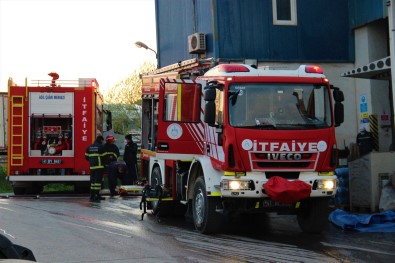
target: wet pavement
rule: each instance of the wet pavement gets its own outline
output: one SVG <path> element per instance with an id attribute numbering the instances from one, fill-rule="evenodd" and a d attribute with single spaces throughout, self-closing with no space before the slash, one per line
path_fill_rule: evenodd
<path id="1" fill-rule="evenodd" d="M 148 213 L 141 222 L 140 196 L 112 199 L 108 197 L 98 205 L 90 203 L 87 196 L 78 196 L 68 197 L 56 196 L 7 197 L 3 195 L 0 199 L 0 231 L 8 236 L 15 243 L 23 245 L 31 249 L 39 262 L 201 262 L 367 262 L 392 262 L 395 257 L 395 233 L 362 233 L 351 231 L 344 231 L 327 222 L 326 230 L 321 234 L 307 234 L 300 231 L 295 216 L 270 214 L 263 218 L 262 228 L 241 220 L 230 223 L 223 232 L 213 235 L 203 235 L 194 230 L 192 223 L 188 218 L 158 218 Z"/>

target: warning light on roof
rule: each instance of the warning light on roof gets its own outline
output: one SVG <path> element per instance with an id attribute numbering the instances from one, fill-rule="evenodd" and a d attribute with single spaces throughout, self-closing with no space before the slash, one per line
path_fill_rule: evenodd
<path id="1" fill-rule="evenodd" d="M 305 72 L 308 73 L 312 73 L 323 74 L 323 71 L 321 67 L 314 65 L 309 65 L 305 67 Z"/>
<path id="2" fill-rule="evenodd" d="M 221 72 L 229 73 L 232 72 L 249 72 L 249 69 L 246 67 L 242 65 L 228 64 L 222 64 L 218 66 L 218 71 Z"/>

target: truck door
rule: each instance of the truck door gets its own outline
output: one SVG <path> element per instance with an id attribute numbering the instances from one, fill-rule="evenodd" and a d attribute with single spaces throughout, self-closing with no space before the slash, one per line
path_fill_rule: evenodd
<path id="1" fill-rule="evenodd" d="M 169 159 L 175 159 L 192 158 L 184 155 L 203 154 L 204 144 L 204 129 L 202 109 L 203 107 L 202 92 L 205 82 L 203 81 L 174 79 L 161 79 L 159 95 L 158 123 L 157 144 L 157 153 L 170 154 Z M 174 156 L 175 154 L 184 156 Z"/>

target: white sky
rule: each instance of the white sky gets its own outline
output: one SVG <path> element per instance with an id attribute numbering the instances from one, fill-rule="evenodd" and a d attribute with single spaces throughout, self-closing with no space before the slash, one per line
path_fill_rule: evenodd
<path id="1" fill-rule="evenodd" d="M 58 73 L 61 80 L 76 80 L 80 78 L 96 78 L 102 91 L 112 87 L 119 81 L 129 76 L 133 71 L 137 70 L 144 61 L 150 61 L 156 63 L 154 52 L 142 48 L 138 48 L 133 44 L 137 41 L 143 42 L 156 51 L 155 7 L 154 0 L 0 0 L 0 91 L 7 91 L 7 81 L 10 76 L 18 85 L 23 85 L 26 77 L 30 80 L 50 80 L 48 73 L 53 71 Z"/>

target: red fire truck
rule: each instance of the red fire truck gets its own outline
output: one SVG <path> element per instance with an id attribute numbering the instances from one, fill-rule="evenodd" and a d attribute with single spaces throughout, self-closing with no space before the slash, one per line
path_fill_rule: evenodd
<path id="1" fill-rule="evenodd" d="M 334 173 L 337 163 L 337 149 L 334 128 L 343 122 L 343 93 L 337 88 L 330 85 L 320 67 L 304 65 L 294 70 L 264 68 L 260 69 L 242 64 L 220 64 L 194 79 L 173 79 L 178 76 L 194 75 L 186 70 L 143 76 L 142 93 L 142 125 L 141 176 L 146 177 L 150 185 L 142 192 L 148 208 L 159 215 L 190 212 L 196 229 L 202 233 L 210 233 L 219 231 L 224 219 L 231 220 L 242 215 L 262 224 L 262 215 L 268 212 L 289 213 L 296 214 L 300 228 L 306 232 L 319 232 L 323 230 L 328 213 L 329 199 L 335 195 L 337 178 Z M 201 65 L 196 68 L 196 72 L 204 70 Z"/>
<path id="2" fill-rule="evenodd" d="M 39 194 L 47 183 L 58 183 L 73 184 L 76 191 L 85 191 L 89 189 L 89 163 L 85 158 L 85 150 L 94 140 L 97 135 L 109 132 L 111 125 L 111 113 L 104 110 L 102 96 L 99 91 L 99 86 L 96 79 L 81 78 L 75 81 L 60 81 L 57 73 L 51 72 L 52 80 L 34 81 L 29 86 L 26 79 L 24 86 L 16 85 L 10 77 L 8 84 L 8 161 L 7 168 L 8 178 L 12 183 L 15 194 Z M 105 118 L 107 123 L 102 122 Z"/>

